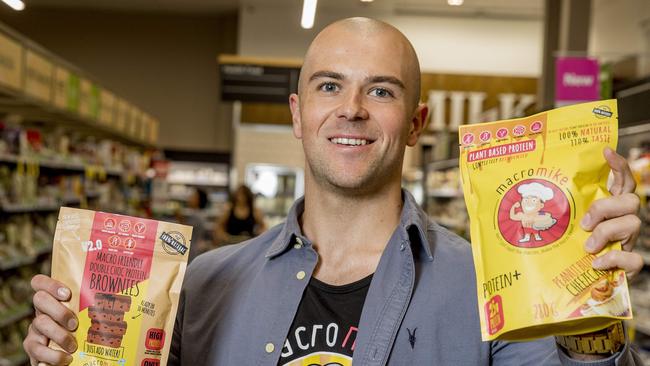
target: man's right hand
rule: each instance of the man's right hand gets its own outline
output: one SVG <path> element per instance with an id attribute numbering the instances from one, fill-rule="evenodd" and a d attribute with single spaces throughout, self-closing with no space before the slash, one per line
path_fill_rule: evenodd
<path id="1" fill-rule="evenodd" d="M 31 285 L 35 292 L 33 302 L 37 316 L 30 325 L 28 334 L 24 341 L 23 346 L 29 357 L 31 366 L 36 366 L 42 363 L 50 365 L 68 365 L 73 361 L 71 355 L 77 348 L 77 343 L 71 332 L 78 327 L 78 320 L 74 313 L 60 302 L 70 300 L 71 291 L 61 283 L 47 276 L 38 274 L 32 278 Z M 66 352 L 55 350 L 48 347 L 50 340 L 62 347 Z"/>

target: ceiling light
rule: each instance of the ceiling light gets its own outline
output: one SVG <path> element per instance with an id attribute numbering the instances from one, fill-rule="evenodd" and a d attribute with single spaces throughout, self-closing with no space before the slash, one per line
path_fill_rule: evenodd
<path id="1" fill-rule="evenodd" d="M 315 14 L 316 12 L 317 0 L 304 0 L 302 16 L 301 23 L 302 28 L 307 29 L 311 29 L 314 24 Z"/>
<path id="2" fill-rule="evenodd" d="M 25 4 L 20 0 L 2 0 L 5 4 L 9 6 L 13 9 L 17 11 L 20 11 L 24 9 L 25 8 Z"/>
<path id="3" fill-rule="evenodd" d="M 361 2 L 372 2 L 375 0 L 361 0 Z"/>
<path id="4" fill-rule="evenodd" d="M 447 3 L 452 6 L 459 6 L 463 4 L 464 0 L 447 0 Z"/>

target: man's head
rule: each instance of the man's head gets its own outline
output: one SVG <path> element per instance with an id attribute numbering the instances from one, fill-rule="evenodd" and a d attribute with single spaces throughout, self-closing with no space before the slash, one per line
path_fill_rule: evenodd
<path id="1" fill-rule="evenodd" d="M 385 23 L 365 18 L 350 18 L 331 24 L 318 34 L 308 49 L 301 71 L 298 94 L 290 97 L 295 137 L 302 139 L 307 161 L 307 178 L 329 187 L 352 193 L 371 192 L 390 182 L 399 185 L 404 148 L 415 144 L 423 127 L 427 110 L 424 105 L 419 103 L 420 75 L 418 60 L 412 45 L 397 29 Z"/>

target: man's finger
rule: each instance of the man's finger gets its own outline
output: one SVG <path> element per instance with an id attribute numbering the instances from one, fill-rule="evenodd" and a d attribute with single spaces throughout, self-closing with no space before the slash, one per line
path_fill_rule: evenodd
<path id="1" fill-rule="evenodd" d="M 72 356 L 64 352 L 52 349 L 31 339 L 26 339 L 24 343 L 24 348 L 30 356 L 30 363 L 38 365 L 69 365 L 72 361 Z"/>
<path id="2" fill-rule="evenodd" d="M 643 258 L 638 253 L 628 252 L 617 250 L 613 250 L 593 260 L 592 266 L 596 269 L 602 270 L 619 268 L 625 271 L 628 278 L 632 278 L 640 272 L 644 265 Z"/>
<path id="3" fill-rule="evenodd" d="M 636 215 L 640 206 L 640 201 L 638 195 L 631 193 L 625 193 L 615 197 L 607 197 L 595 201 L 590 205 L 589 209 L 581 221 L 582 228 L 587 231 L 592 231 L 600 223 L 604 220 L 629 215 Z"/>
<path id="4" fill-rule="evenodd" d="M 32 278 L 31 283 L 31 287 L 35 292 L 42 291 L 48 292 L 50 294 L 60 301 L 66 301 L 70 299 L 71 294 L 70 290 L 62 283 L 42 274 L 38 274 Z"/>
<path id="5" fill-rule="evenodd" d="M 607 245 L 612 242 L 619 241 L 624 242 L 625 250 L 630 251 L 634 245 L 634 240 L 630 240 L 638 232 L 641 225 L 641 220 L 635 215 L 628 215 L 618 217 L 602 222 L 595 227 L 590 236 L 585 243 L 585 250 L 590 253 L 598 253 Z"/>
<path id="6" fill-rule="evenodd" d="M 44 345 L 48 345 L 49 340 L 43 335 L 34 327 L 33 323 L 31 323 L 28 328 L 28 337 L 32 338 L 38 342 Z"/>
<path id="7" fill-rule="evenodd" d="M 635 191 L 636 187 L 636 183 L 629 166 L 625 158 L 617 154 L 615 151 L 608 147 L 605 147 L 603 154 L 610 168 L 613 175 L 613 180 L 612 185 L 609 189 L 610 193 L 615 196 L 627 193 L 631 193 Z"/>
<path id="8" fill-rule="evenodd" d="M 48 316 L 46 315 L 40 315 L 33 320 L 33 325 L 38 331 L 40 333 L 60 346 L 66 351 L 71 353 L 77 350 L 77 343 L 76 341 L 70 332 L 63 328 Z M 44 360 L 48 362 L 50 361 Z"/>
<path id="9" fill-rule="evenodd" d="M 31 353 L 33 347 L 32 344 L 40 344 L 46 346 L 48 345 L 49 340 L 39 332 L 36 329 L 31 322 L 28 328 L 28 333 L 23 342 L 23 347 L 30 357 L 30 366 L 39 366 L 39 363 L 37 359 L 35 359 Z"/>
<path id="10" fill-rule="evenodd" d="M 63 305 L 49 293 L 44 291 L 38 291 L 34 294 L 33 299 L 34 306 L 38 311 L 37 318 L 43 314 L 48 316 L 53 319 L 63 327 L 67 328 L 69 331 L 73 331 L 77 328 L 78 322 L 73 312 Z"/>

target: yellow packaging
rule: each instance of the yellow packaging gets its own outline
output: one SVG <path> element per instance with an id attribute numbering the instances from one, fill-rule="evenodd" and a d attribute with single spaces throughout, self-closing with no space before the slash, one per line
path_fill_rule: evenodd
<path id="1" fill-rule="evenodd" d="M 78 349 L 73 355 L 72 366 L 165 366 L 167 362 L 179 296 L 188 256 L 192 228 L 188 226 L 120 215 L 63 207 L 60 211 L 54 238 L 52 276 L 69 287 L 72 293 L 71 300 L 65 304 L 78 315 L 79 325 L 75 333 Z"/>
<path id="2" fill-rule="evenodd" d="M 620 319 L 630 319 L 632 315 L 626 277 L 623 271 L 602 271 L 591 268 L 594 256 L 584 251 L 584 243 L 591 234 L 581 229 L 580 221 L 593 201 L 609 195 L 606 186 L 610 169 L 603 156 L 605 146 L 616 150 L 618 121 L 616 100 L 608 100 L 581 104 L 548 111 L 525 118 L 463 126 L 459 128 L 461 174 L 464 195 L 470 218 L 472 249 L 476 272 L 478 302 L 483 340 L 526 340 L 552 335 L 578 334 L 597 330 Z M 613 243 L 600 253 L 621 249 L 620 243 Z"/>

